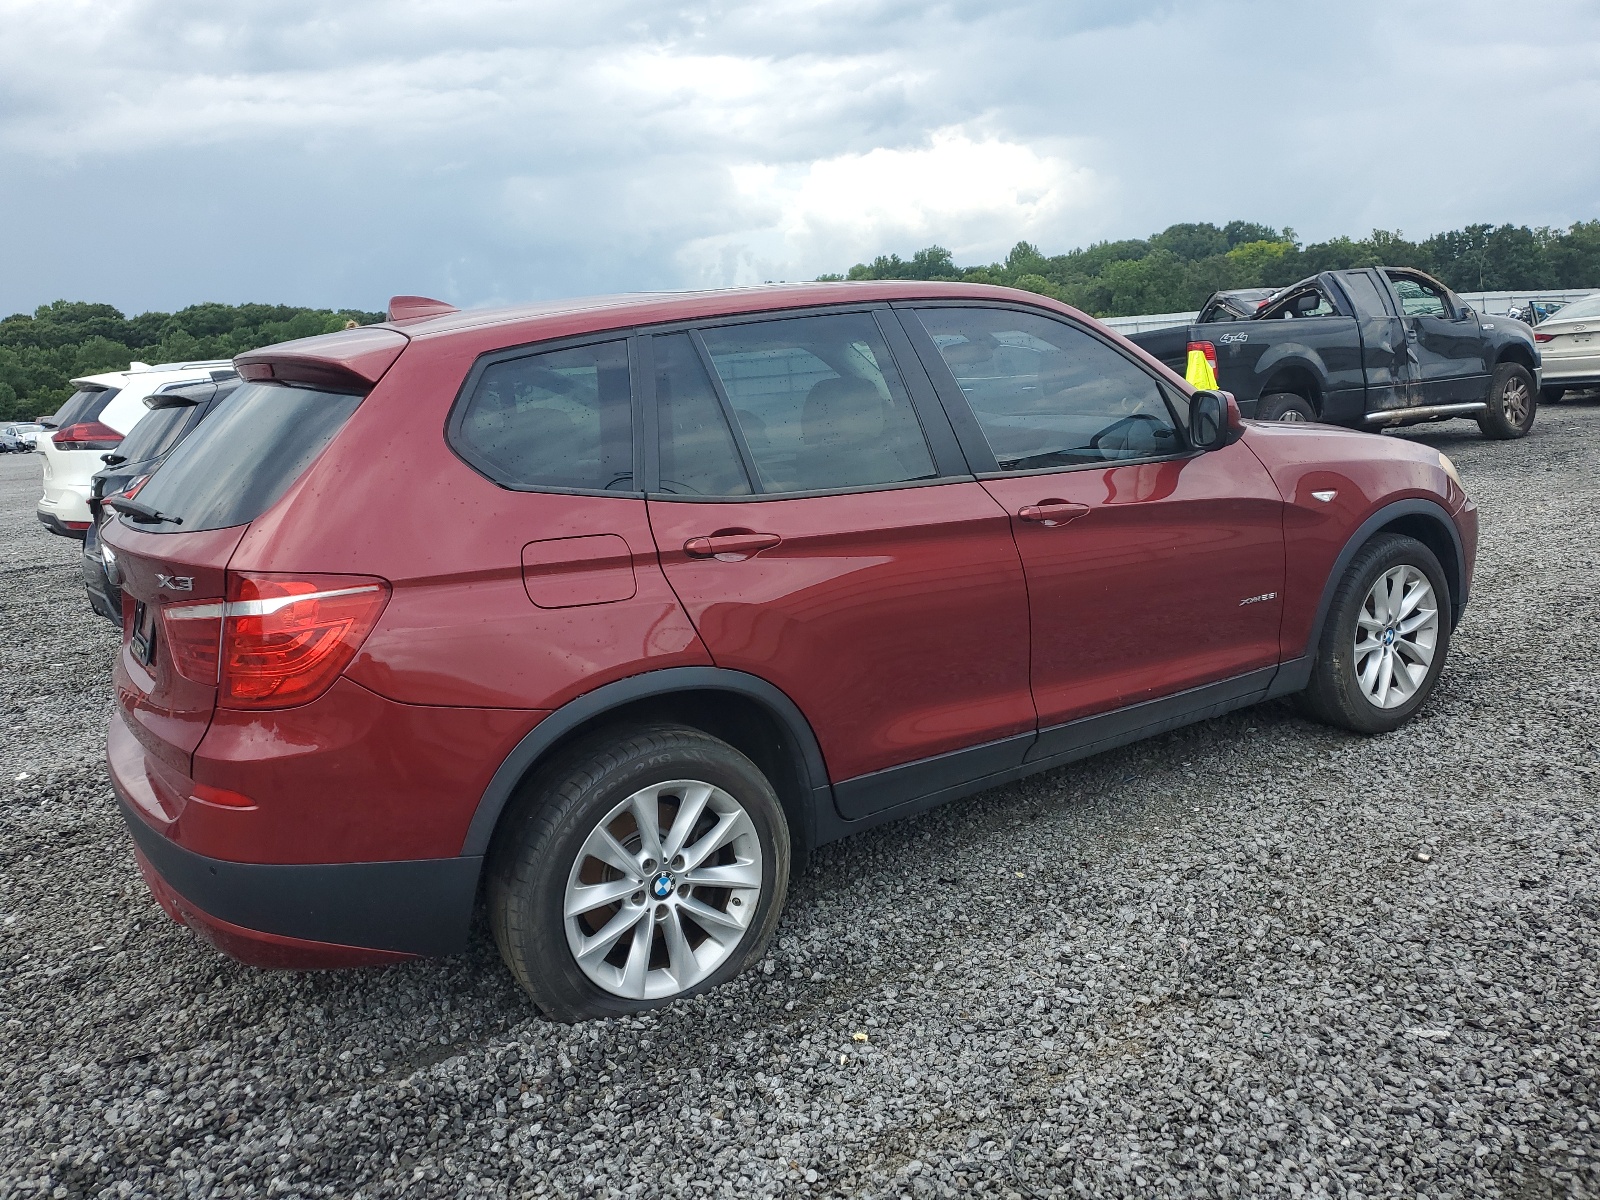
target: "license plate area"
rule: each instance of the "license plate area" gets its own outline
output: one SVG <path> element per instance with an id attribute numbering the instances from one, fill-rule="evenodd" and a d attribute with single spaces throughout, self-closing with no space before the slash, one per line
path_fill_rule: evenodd
<path id="1" fill-rule="evenodd" d="M 156 648 L 155 613 L 144 601 L 137 601 L 134 607 L 130 645 L 130 651 L 136 661 L 148 668 L 154 663 Z"/>

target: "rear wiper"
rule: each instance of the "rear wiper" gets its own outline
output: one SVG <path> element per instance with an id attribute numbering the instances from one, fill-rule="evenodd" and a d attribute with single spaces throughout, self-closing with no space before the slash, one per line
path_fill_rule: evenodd
<path id="1" fill-rule="evenodd" d="M 133 521 L 140 524 L 170 523 L 177 525 L 183 524 L 181 518 L 165 515 L 150 507 L 133 500 L 113 495 L 101 501 L 104 505 L 124 514 Z"/>

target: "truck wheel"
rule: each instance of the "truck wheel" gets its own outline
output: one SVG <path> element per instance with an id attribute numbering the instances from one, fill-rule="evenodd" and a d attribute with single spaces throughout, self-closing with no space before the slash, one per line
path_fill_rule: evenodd
<path id="1" fill-rule="evenodd" d="M 1566 393 L 1567 388 L 1559 386 L 1547 386 L 1541 389 L 1540 394 L 1541 400 L 1546 403 L 1555 403 L 1560 401 Z"/>
<path id="2" fill-rule="evenodd" d="M 1510 440 L 1526 436 L 1534 424 L 1537 402 L 1532 376 L 1523 366 L 1513 363 L 1504 363 L 1497 367 L 1493 376 L 1488 398 L 1488 411 L 1477 421 L 1485 438 L 1497 440 Z"/>
<path id="3" fill-rule="evenodd" d="M 1317 660 L 1301 703 L 1310 716 L 1324 723 L 1367 734 L 1389 732 L 1406 722 L 1427 699 L 1442 672 L 1450 640 L 1449 589 L 1437 557 L 1420 541 L 1398 534 L 1381 534 L 1359 549 L 1336 589 L 1317 649 Z"/>
<path id="4" fill-rule="evenodd" d="M 1318 419 L 1315 410 L 1310 402 L 1297 394 L 1289 393 L 1272 393 L 1262 397 L 1258 404 L 1255 416 L 1257 420 L 1266 421 L 1301 422 L 1313 422 Z"/>
<path id="5" fill-rule="evenodd" d="M 736 975 L 762 953 L 778 921 L 789 879 L 791 840 L 780 802 L 767 778 L 743 753 L 699 730 L 672 724 L 606 732 L 573 747 L 534 778 L 516 801 L 490 852 L 487 896 L 491 927 L 505 963 L 545 1015 L 561 1021 L 617 1016 L 652 1008 L 711 989 Z"/>

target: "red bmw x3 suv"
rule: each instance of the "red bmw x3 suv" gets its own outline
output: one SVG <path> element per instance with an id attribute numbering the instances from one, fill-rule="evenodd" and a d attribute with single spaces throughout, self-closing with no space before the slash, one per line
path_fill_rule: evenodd
<path id="1" fill-rule="evenodd" d="M 388 323 L 250 352 L 236 361 L 246 383 L 120 511 L 104 533 L 126 601 L 107 756 L 141 870 L 164 909 L 227 953 L 260 966 L 379 963 L 461 949 L 480 894 L 506 963 L 545 1013 L 564 1019 L 627 1012 L 716 986 L 759 956 L 775 925 L 794 863 L 816 844 L 1199 719 L 1290 693 L 1321 719 L 1363 733 L 1395 729 L 1421 706 L 1438 679 L 1471 579 L 1478 521 L 1448 459 L 1426 446 L 1331 427 L 1243 423 L 1228 395 L 1195 391 L 1153 359 L 1073 309 L 1031 294 L 965 284 L 863 283 L 610 298 L 474 314 L 398 297 Z"/>

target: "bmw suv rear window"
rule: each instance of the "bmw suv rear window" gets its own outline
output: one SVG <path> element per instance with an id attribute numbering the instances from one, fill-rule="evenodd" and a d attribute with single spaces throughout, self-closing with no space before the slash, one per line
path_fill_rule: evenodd
<path id="1" fill-rule="evenodd" d="M 272 383 L 246 383 L 183 440 L 138 495 L 139 502 L 181 522 L 141 525 L 145 532 L 187 532 L 247 524 L 267 510 L 305 470 L 354 412 L 363 397 Z"/>

